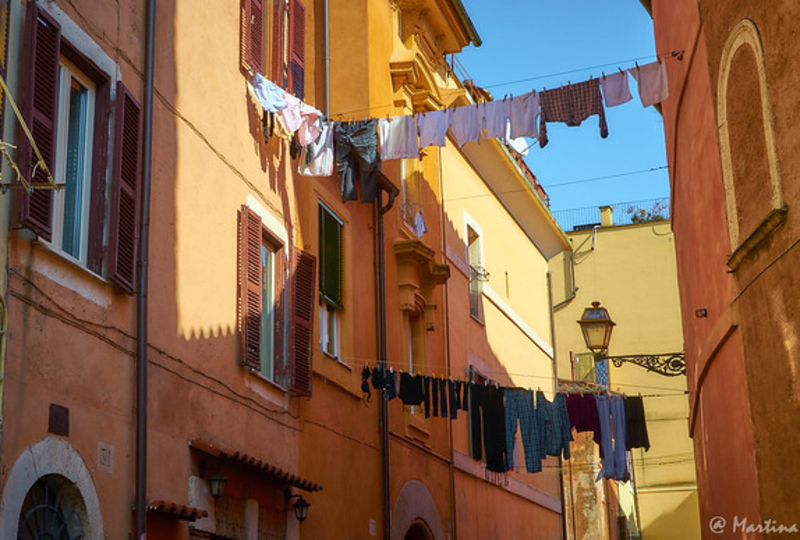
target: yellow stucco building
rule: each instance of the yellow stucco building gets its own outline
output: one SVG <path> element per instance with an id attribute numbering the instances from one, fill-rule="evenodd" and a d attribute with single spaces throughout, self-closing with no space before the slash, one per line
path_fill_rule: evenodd
<path id="1" fill-rule="evenodd" d="M 608 385 L 609 390 L 632 396 L 642 394 L 651 446 L 649 450 L 635 449 L 630 452 L 633 467 L 632 482 L 607 489 L 593 481 L 599 467 L 599 455 L 591 438 L 581 447 L 589 454 L 576 458 L 565 470 L 565 500 L 576 507 L 567 512 L 569 538 L 583 538 L 588 531 L 595 538 L 615 538 L 617 523 L 610 523 L 618 513 L 627 517 L 629 531 L 647 539 L 683 539 L 700 538 L 700 532 L 693 449 L 687 426 L 688 409 L 685 375 L 666 376 L 627 361 L 618 367 L 608 360 L 596 365 L 584 342 L 577 322 L 585 308 L 598 300 L 616 323 L 607 355 L 614 356 L 678 353 L 683 351 L 681 322 L 673 235 L 668 220 L 650 221 L 614 226 L 612 207 L 603 207 L 600 221 L 567 233 L 573 249 L 551 262 L 556 310 L 558 372 L 561 379 L 583 380 Z M 597 496 L 587 496 L 585 490 L 596 490 Z M 591 503 L 606 509 L 590 508 Z M 618 496 L 619 508 L 612 502 Z"/>

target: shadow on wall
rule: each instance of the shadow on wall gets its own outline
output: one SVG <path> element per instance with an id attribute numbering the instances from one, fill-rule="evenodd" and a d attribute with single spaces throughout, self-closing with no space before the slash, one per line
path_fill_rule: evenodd
<path id="1" fill-rule="evenodd" d="M 649 523 L 647 527 L 642 530 L 642 537 L 650 539 L 679 540 L 688 540 L 699 539 L 707 528 L 709 524 L 701 523 L 699 528 L 695 525 L 700 519 L 697 493 L 696 489 L 671 511 L 664 513 L 657 519 Z"/>

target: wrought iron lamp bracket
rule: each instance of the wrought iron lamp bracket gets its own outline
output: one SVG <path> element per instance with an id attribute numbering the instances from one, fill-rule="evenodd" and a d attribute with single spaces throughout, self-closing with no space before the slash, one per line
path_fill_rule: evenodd
<path id="1" fill-rule="evenodd" d="M 650 371 L 669 377 L 681 376 L 686 374 L 686 366 L 684 353 L 670 353 L 666 354 L 642 355 L 607 356 L 603 354 L 598 355 L 600 358 L 612 361 L 615 367 L 620 367 L 625 363 L 632 363 L 642 367 Z"/>

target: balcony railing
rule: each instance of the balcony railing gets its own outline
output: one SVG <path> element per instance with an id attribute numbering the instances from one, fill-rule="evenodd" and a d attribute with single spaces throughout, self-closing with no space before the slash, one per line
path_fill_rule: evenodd
<path id="1" fill-rule="evenodd" d="M 488 280 L 489 274 L 482 266 L 474 265 L 470 265 L 470 315 L 483 323 L 483 304 L 482 300 L 483 292 L 483 283 Z"/>
<path id="2" fill-rule="evenodd" d="M 617 226 L 638 223 L 662 221 L 670 219 L 670 208 L 669 197 L 626 202 L 609 205 L 613 211 L 613 225 Z M 553 216 L 565 232 L 589 229 L 601 225 L 600 208 L 596 206 L 554 211 Z"/>

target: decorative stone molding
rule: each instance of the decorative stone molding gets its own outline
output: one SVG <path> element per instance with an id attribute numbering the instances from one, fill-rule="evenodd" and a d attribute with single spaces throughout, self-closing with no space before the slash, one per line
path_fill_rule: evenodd
<path id="1" fill-rule="evenodd" d="M 391 540 L 402 540 L 410 528 L 417 523 L 423 524 L 432 535 L 435 540 L 446 540 L 446 536 L 441 518 L 438 512 L 436 502 L 427 486 L 423 482 L 416 480 L 410 480 L 403 487 L 398 495 L 393 508 L 391 524 Z"/>
<path id="2" fill-rule="evenodd" d="M 434 67 L 421 51 L 415 38 L 412 42 L 412 47 L 405 51 L 395 51 L 390 60 L 390 73 L 395 94 L 401 93 L 405 96 L 409 96 L 414 113 L 441 109 L 444 105 L 440 96 L 440 90 L 433 77 Z"/>
<path id="3" fill-rule="evenodd" d="M 728 262 L 730 268 L 735 271 L 750 252 L 785 220 L 786 214 L 784 203 L 781 178 L 776 146 L 772 113 L 768 94 L 763 45 L 757 27 L 751 19 L 743 19 L 732 30 L 724 46 L 720 62 L 720 69 L 717 87 L 717 120 L 730 242 L 733 252 Z M 732 63 L 738 50 L 745 46 L 750 47 L 755 57 L 759 85 L 763 135 L 766 147 L 766 155 L 769 174 L 769 187 L 771 191 L 771 208 L 760 224 L 751 231 L 746 231 L 747 239 L 742 241 L 735 193 L 736 189 L 730 138 L 727 105 Z M 750 128 L 757 129 L 757 125 Z"/>
<path id="4" fill-rule="evenodd" d="M 419 240 L 413 239 L 407 240 L 399 239 L 394 241 L 394 250 L 398 265 L 398 279 L 400 291 L 400 309 L 420 314 L 424 312 L 426 328 L 430 331 L 434 329 L 434 314 L 436 306 L 433 300 L 433 292 L 436 285 L 444 284 L 450 277 L 450 265 L 435 263 L 434 258 L 434 251 Z"/>
<path id="5" fill-rule="evenodd" d="M 20 513 L 27 493 L 39 478 L 53 474 L 63 476 L 75 485 L 80 493 L 86 508 L 87 523 L 83 523 L 86 540 L 101 540 L 105 538 L 99 500 L 89 471 L 80 455 L 67 440 L 50 436 L 24 450 L 17 459 L 7 478 L 0 503 L 0 530 L 5 538 L 17 538 Z"/>

